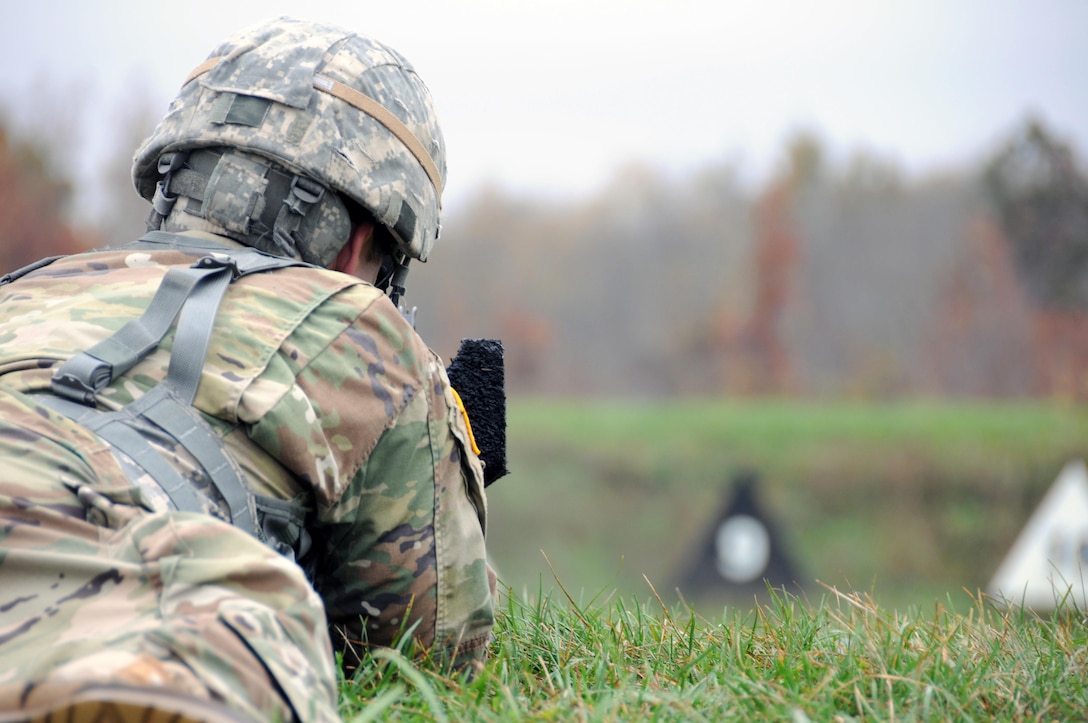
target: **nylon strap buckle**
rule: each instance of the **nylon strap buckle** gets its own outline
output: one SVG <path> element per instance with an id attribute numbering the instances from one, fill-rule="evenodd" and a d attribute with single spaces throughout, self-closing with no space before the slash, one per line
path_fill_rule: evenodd
<path id="1" fill-rule="evenodd" d="M 232 257 L 212 252 L 212 254 L 201 258 L 192 264 L 192 268 L 201 269 L 230 269 L 232 280 L 236 280 L 242 276 L 237 261 Z"/>
<path id="2" fill-rule="evenodd" d="M 96 394 L 98 390 L 93 388 L 75 375 L 66 373 L 55 375 L 51 381 L 51 391 L 62 398 L 88 406 L 94 406 L 96 402 Z"/>

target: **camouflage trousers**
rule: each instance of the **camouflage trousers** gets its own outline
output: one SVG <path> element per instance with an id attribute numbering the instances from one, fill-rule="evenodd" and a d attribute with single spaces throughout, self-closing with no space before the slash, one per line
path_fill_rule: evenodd
<path id="1" fill-rule="evenodd" d="M 0 712 L 30 709 L 81 689 L 109 684 L 150 688 L 199 700 L 216 701 L 252 720 L 338 721 L 336 677 L 323 606 L 299 568 L 247 534 L 211 517 L 187 513 L 149 514 L 131 505 L 119 504 L 95 490 L 89 467 L 74 462 L 58 472 L 55 458 L 28 453 L 44 441 L 28 436 L 26 428 L 0 422 Z"/>

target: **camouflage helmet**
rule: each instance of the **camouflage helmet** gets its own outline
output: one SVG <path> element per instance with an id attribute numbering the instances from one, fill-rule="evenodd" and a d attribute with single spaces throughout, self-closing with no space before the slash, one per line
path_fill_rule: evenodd
<path id="1" fill-rule="evenodd" d="M 232 162 L 214 162 L 198 188 L 215 182 L 230 192 L 205 195 L 205 204 L 220 198 L 218 222 L 236 211 L 242 217 L 240 240 L 258 246 L 267 245 L 270 228 L 262 227 L 263 244 L 246 235 L 247 212 L 255 222 L 266 204 L 280 203 L 263 197 L 269 183 L 252 164 L 253 158 L 270 160 L 274 168 L 296 174 L 279 210 L 270 216 L 294 221 L 284 224 L 302 259 L 327 267 L 347 238 L 347 210 L 335 195 L 340 194 L 370 212 L 389 232 L 403 257 L 426 260 L 440 229 L 441 196 L 446 174 L 445 147 L 430 93 L 409 63 L 396 50 L 367 37 L 333 26 L 283 17 L 246 29 L 225 41 L 187 78 L 162 121 L 134 155 L 133 178 L 138 192 L 159 211 L 164 200 L 175 201 L 166 182 L 189 156 L 212 152 Z"/>

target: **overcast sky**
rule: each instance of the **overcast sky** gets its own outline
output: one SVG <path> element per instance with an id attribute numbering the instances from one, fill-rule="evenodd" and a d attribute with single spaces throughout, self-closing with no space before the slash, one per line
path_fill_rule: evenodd
<path id="1" fill-rule="evenodd" d="M 911 172 L 926 172 L 979 159 L 1030 112 L 1039 115 L 1088 154 L 1088 0 L 824 0 L 816 2 L 697 0 L 534 0 L 259 1 L 41 0 L 5 3 L 0 28 L 0 103 L 33 106 L 35 97 L 67 93 L 89 143 L 77 166 L 107 144 L 112 121 L 130 93 L 141 92 L 163 111 L 187 73 L 223 38 L 240 28 L 272 16 L 290 14 L 341 24 L 390 43 L 411 60 L 436 97 L 449 148 L 449 193 L 454 203 L 487 182 L 523 191 L 575 196 L 595 189 L 631 160 L 677 172 L 706 162 L 729 161 L 756 182 L 778 163 L 785 139 L 800 128 L 818 133 L 838 155 L 864 148 L 895 161 Z"/>

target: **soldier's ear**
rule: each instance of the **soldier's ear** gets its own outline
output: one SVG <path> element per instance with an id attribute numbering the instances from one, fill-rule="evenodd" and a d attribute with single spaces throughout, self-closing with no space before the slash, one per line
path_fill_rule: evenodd
<path id="1" fill-rule="evenodd" d="M 344 273 L 351 273 L 358 264 L 359 255 L 361 251 L 361 246 L 356 241 L 356 234 L 353 232 L 349 237 L 348 241 L 340 250 L 329 267 L 330 269 Z"/>
<path id="2" fill-rule="evenodd" d="M 374 234 L 374 228 L 372 224 L 363 223 L 357 225 L 353 228 L 348 240 L 338 253 L 329 268 L 333 270 L 354 275 L 372 282 L 376 274 L 369 269 L 371 258 L 370 248 Z"/>

